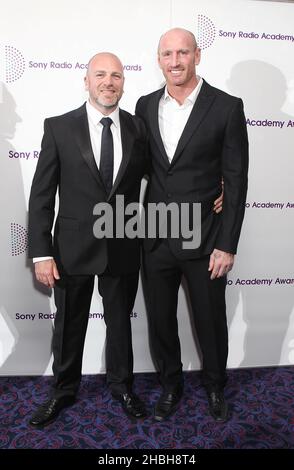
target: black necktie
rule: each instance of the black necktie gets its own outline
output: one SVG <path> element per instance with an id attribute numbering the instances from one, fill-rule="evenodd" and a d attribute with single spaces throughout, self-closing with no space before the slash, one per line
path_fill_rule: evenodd
<path id="1" fill-rule="evenodd" d="M 100 167 L 99 167 L 100 173 L 108 196 L 112 188 L 113 180 L 113 161 L 114 157 L 113 146 L 113 140 L 112 133 L 110 127 L 113 122 L 111 118 L 102 118 L 100 122 L 103 126 L 101 142 Z"/>

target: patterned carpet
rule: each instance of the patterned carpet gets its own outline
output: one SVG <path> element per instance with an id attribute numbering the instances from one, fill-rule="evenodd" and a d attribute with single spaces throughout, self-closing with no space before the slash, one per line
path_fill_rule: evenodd
<path id="1" fill-rule="evenodd" d="M 294 449 L 294 367 L 279 367 L 275 368 L 239 369 L 228 371 L 229 379 L 226 389 L 226 395 L 231 411 L 231 418 L 226 424 L 216 424 L 208 414 L 205 392 L 201 386 L 199 372 L 185 372 L 185 389 L 184 398 L 177 413 L 165 422 L 157 423 L 152 418 L 152 408 L 161 391 L 155 374 L 136 374 L 135 390 L 145 402 L 150 414 L 144 421 L 132 422 L 124 415 L 119 404 L 111 400 L 103 375 L 91 376 L 84 376 L 77 401 L 73 406 L 62 411 L 58 419 L 43 430 L 35 430 L 28 425 L 28 421 L 35 407 L 46 399 L 52 377 L 0 377 L 0 411 L 1 415 L 0 434 L 0 449 Z"/>

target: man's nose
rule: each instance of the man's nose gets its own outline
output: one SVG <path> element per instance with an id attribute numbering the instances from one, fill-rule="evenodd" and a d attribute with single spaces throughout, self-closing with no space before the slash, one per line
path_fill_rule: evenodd
<path id="1" fill-rule="evenodd" d="M 104 77 L 104 81 L 105 85 L 109 86 L 113 85 L 113 77 L 111 75 L 107 75 Z"/>
<path id="2" fill-rule="evenodd" d="M 177 52 L 173 52 L 172 55 L 171 59 L 171 63 L 172 67 L 177 67 L 179 65 L 179 61 L 178 54 Z"/>

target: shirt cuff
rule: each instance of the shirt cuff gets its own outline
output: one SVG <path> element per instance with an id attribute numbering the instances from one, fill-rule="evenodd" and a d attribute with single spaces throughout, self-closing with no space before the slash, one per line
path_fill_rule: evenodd
<path id="1" fill-rule="evenodd" d="M 47 260 L 53 259 L 53 257 L 51 256 L 45 256 L 43 257 L 37 257 L 33 258 L 33 263 L 34 263 Z"/>

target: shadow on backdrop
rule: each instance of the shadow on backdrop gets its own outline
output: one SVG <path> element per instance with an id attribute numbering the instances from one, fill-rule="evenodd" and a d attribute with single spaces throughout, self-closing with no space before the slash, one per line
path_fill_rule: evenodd
<path id="1" fill-rule="evenodd" d="M 12 95 L 5 85 L 0 82 L 0 172 L 1 176 L 0 241 L 1 252 L 0 313 L 1 324 L 0 375 L 16 375 L 43 374 L 50 360 L 51 350 L 52 324 L 50 320 L 37 320 L 38 313 L 50 313 L 50 305 L 49 292 L 34 285 L 32 274 L 32 265 L 27 260 L 26 246 L 27 242 L 27 211 L 20 160 L 9 156 L 15 151 L 10 141 L 14 138 L 17 123 L 22 121 L 16 110 L 16 104 Z M 35 319 L 18 319 L 22 315 L 35 314 Z"/>
<path id="2" fill-rule="evenodd" d="M 289 228 L 291 212 L 279 209 L 259 209 L 251 207 L 247 209 L 243 226 L 236 266 L 230 276 L 235 282 L 238 278 L 247 279 L 273 279 L 271 286 L 263 285 L 232 286 L 227 288 L 228 324 L 232 323 L 238 304 L 241 300 L 245 334 L 243 348 L 243 357 L 239 366 L 266 366 L 279 364 L 284 341 L 289 327 L 294 301 L 289 286 L 281 286 L 275 283 L 277 277 L 286 278 L 293 277 L 292 256 L 288 256 L 293 251 Z M 248 202 L 284 202 L 290 200 L 293 185 L 290 167 L 293 151 L 293 137 L 291 145 L 287 123 L 294 118 L 282 110 L 287 98 L 287 82 L 280 70 L 269 63 L 255 60 L 250 60 L 238 63 L 233 67 L 227 85 L 230 93 L 241 97 L 244 102 L 246 118 L 257 120 L 272 120 L 284 122 L 283 128 L 248 126 L 250 150 Z"/>

